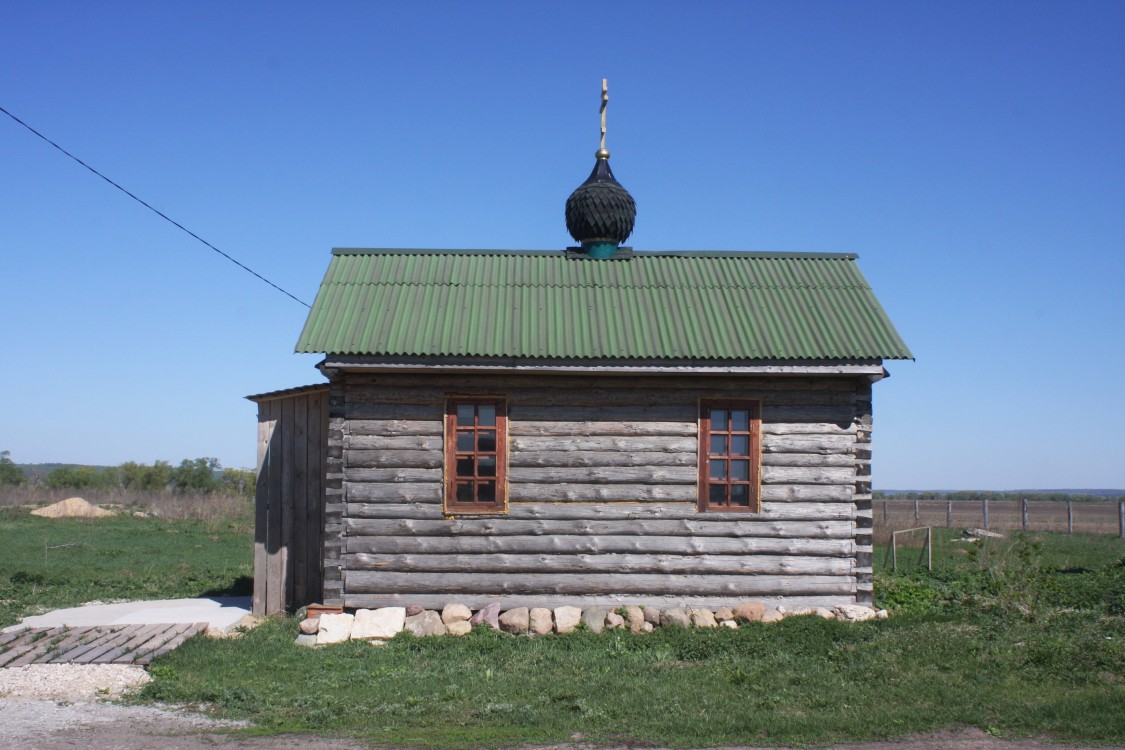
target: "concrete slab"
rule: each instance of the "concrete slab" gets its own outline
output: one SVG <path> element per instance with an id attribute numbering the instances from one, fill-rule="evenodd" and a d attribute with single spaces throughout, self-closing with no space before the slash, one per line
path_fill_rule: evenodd
<path id="1" fill-rule="evenodd" d="M 250 597 L 215 597 L 211 598 L 144 601 L 111 604 L 98 604 L 57 610 L 41 615 L 24 618 L 19 624 L 5 628 L 3 632 L 33 628 L 68 626 L 72 627 L 110 625 L 143 625 L 173 623 L 184 624 L 206 622 L 209 630 L 229 632 L 248 614 L 251 605 Z"/>

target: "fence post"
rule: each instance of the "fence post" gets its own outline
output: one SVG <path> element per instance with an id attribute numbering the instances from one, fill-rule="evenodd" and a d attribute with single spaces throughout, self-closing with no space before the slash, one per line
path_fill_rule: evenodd
<path id="1" fill-rule="evenodd" d="M 1023 531 L 1027 531 L 1028 527 L 1028 502 L 1026 498 L 1022 498 L 1021 501 L 1022 529 Z"/>
<path id="2" fill-rule="evenodd" d="M 1125 502 L 1121 502 L 1119 505 L 1119 536 L 1125 540 Z"/>
<path id="3" fill-rule="evenodd" d="M 888 521 L 888 501 L 884 499 L 883 506 L 883 521 L 885 525 Z"/>
<path id="4" fill-rule="evenodd" d="M 949 529 L 953 527 L 953 501 L 947 499 L 946 518 L 946 525 Z"/>
<path id="5" fill-rule="evenodd" d="M 1067 524 L 1068 534 L 1073 534 L 1073 506 L 1072 501 L 1068 499 L 1067 502 Z"/>
<path id="6" fill-rule="evenodd" d="M 916 524 L 919 520 L 919 501 L 916 497 L 913 502 L 913 506 L 914 520 Z"/>
<path id="7" fill-rule="evenodd" d="M 989 515 L 988 498 L 986 497 L 982 499 L 983 511 L 983 526 L 985 530 L 989 530 Z"/>

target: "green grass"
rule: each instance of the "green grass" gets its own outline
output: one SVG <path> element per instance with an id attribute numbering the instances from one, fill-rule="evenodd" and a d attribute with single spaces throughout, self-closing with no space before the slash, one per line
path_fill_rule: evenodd
<path id="1" fill-rule="evenodd" d="M 957 619 L 911 616 L 857 625 L 804 617 L 732 631 L 662 631 L 637 637 L 616 630 L 596 636 L 581 632 L 564 637 L 514 638 L 476 630 L 467 638 L 419 639 L 402 634 L 382 648 L 351 642 L 314 651 L 294 646 L 295 623 L 290 620 L 274 620 L 236 641 L 194 640 L 157 662 L 144 699 L 212 705 L 219 715 L 253 720 L 263 732 L 311 732 L 359 737 L 377 744 L 461 748 L 566 742 L 579 734 L 586 742 L 678 746 L 816 744 L 893 737 L 965 723 L 1008 736 L 1045 735 L 1082 742 L 1121 742 L 1125 737 L 1125 632 L 1120 619 L 1070 613 L 1037 621 L 1009 616 L 975 614 Z"/>
<path id="2" fill-rule="evenodd" d="M 252 584 L 252 534 L 246 522 L 238 519 L 190 520 L 172 521 L 128 515 L 101 519 L 47 519 L 29 515 L 25 509 L 0 509 L 0 627 L 7 626 L 28 615 L 94 600 L 106 601 L 249 594 Z"/>

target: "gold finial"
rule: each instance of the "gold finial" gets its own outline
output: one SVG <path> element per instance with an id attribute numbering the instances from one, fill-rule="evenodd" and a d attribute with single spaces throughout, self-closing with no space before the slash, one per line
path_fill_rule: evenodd
<path id="1" fill-rule="evenodd" d="M 610 153 L 606 148 L 606 111 L 609 98 L 608 93 L 608 80 L 603 78 L 602 81 L 602 90 L 600 111 L 601 119 L 601 126 L 600 147 L 596 154 L 596 158 L 601 159 L 609 159 Z"/>

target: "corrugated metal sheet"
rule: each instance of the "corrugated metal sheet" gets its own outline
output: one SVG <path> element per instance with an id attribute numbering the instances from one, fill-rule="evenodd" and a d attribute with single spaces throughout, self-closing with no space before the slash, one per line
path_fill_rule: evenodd
<path id="1" fill-rule="evenodd" d="M 346 355 L 765 360 L 856 360 L 913 358 L 911 353 L 887 317 L 851 255 L 732 253 L 637 253 L 627 260 L 569 259 L 564 253 L 489 251 L 336 250 L 295 350 Z"/>

